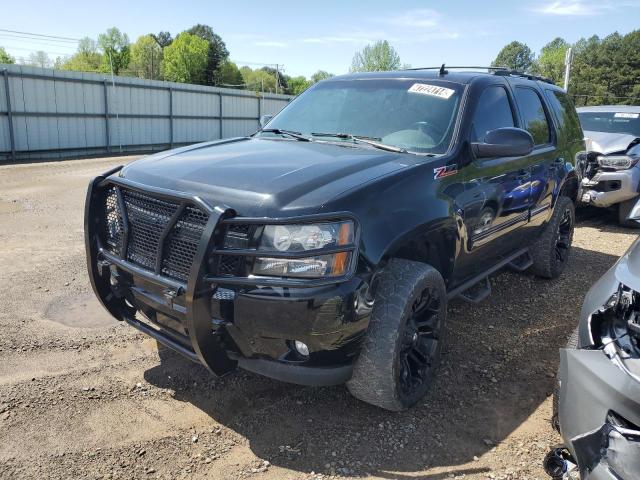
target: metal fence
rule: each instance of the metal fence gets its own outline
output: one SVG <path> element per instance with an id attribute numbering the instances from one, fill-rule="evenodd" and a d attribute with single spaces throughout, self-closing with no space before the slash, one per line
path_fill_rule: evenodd
<path id="1" fill-rule="evenodd" d="M 291 97 L 286 95 L 262 94 L 247 91 L 123 77 L 46 69 L 15 65 L 0 65 L 0 161 L 65 158 L 83 156 L 154 151 L 209 140 L 246 135 L 258 129 L 260 115 L 275 114 L 287 104 Z"/>

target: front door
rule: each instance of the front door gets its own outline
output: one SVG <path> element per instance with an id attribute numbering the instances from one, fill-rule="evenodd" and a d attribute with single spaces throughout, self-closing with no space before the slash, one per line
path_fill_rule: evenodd
<path id="1" fill-rule="evenodd" d="M 449 186 L 449 191 L 455 191 L 454 204 L 464 223 L 464 252 L 457 269 L 461 277 L 469 277 L 495 264 L 497 259 L 513 252 L 518 248 L 522 240 L 522 227 L 528 220 L 531 197 L 531 173 L 529 157 L 498 157 L 475 159 L 461 169 L 455 181 L 460 182 L 459 187 Z M 519 122 L 514 109 L 510 92 L 503 83 L 487 86 L 479 98 L 473 118 L 473 123 L 469 142 L 483 142 L 487 132 L 498 128 L 519 126 Z"/>

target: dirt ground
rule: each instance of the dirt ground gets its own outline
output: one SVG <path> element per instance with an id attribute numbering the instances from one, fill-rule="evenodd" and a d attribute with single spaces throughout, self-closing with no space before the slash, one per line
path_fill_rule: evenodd
<path id="1" fill-rule="evenodd" d="M 492 277 L 493 294 L 478 306 L 455 301 L 449 308 L 448 345 L 436 385 L 420 405 L 407 412 L 393 414 L 354 400 L 343 387 L 311 388 L 289 385 L 240 371 L 220 380 L 212 377 L 203 368 L 166 351 L 158 352 L 155 342 L 110 318 L 93 297 L 85 272 L 83 237 L 83 202 L 89 177 L 127 161 L 132 157 L 0 167 L 0 445 L 0 478 L 123 478 L 239 478 L 272 479 L 324 478 L 329 476 L 390 479 L 545 479 L 541 464 L 544 454 L 560 439 L 548 425 L 559 350 L 577 321 L 581 302 L 590 285 L 624 252 L 637 233 L 616 227 L 612 219 L 601 211 L 588 213 L 577 228 L 569 270 L 557 281 L 543 281 L 526 274 L 501 273 Z"/>

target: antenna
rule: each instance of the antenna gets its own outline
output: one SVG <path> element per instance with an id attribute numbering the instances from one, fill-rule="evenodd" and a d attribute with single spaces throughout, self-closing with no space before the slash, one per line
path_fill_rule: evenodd
<path id="1" fill-rule="evenodd" d="M 445 63 L 443 63 L 440 68 L 439 71 L 439 75 L 442 76 L 448 73 L 448 72 L 445 68 Z"/>

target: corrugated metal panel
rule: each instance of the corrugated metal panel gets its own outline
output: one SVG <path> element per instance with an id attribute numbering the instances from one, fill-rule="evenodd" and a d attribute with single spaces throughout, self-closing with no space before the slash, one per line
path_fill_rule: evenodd
<path id="1" fill-rule="evenodd" d="M 84 148 L 93 148 L 86 153 L 100 152 L 96 148 L 118 152 L 158 149 L 171 142 L 172 123 L 174 144 L 197 142 L 252 133 L 258 128 L 258 114 L 275 114 L 285 105 L 289 97 L 282 95 L 269 95 L 263 99 L 251 92 L 175 83 L 118 77 L 112 78 L 97 74 L 51 70 L 8 64 L 9 92 L 12 104 L 15 147 L 20 159 L 63 157 L 67 154 L 81 155 Z M 8 158 L 10 147 L 8 117 L 0 114 L 0 160 Z M 0 112 L 6 111 L 4 81 L 0 76 Z M 108 145 L 105 113 L 105 92 L 107 100 L 109 140 Z"/>
<path id="2" fill-rule="evenodd" d="M 259 101 L 258 97 L 237 97 L 223 97 L 222 108 L 224 116 L 239 117 L 245 117 L 257 119 L 258 115 L 258 105 Z"/>
<path id="3" fill-rule="evenodd" d="M 288 103 L 286 100 L 264 99 L 262 103 L 262 115 L 274 115 L 284 108 Z"/>
<path id="4" fill-rule="evenodd" d="M 3 69 L 1 63 L 0 65 L 0 112 L 6 112 L 7 110 L 6 100 L 5 85 L 5 80 L 3 74 Z"/>
<path id="5" fill-rule="evenodd" d="M 0 116 L 0 151 L 9 151 L 11 147 L 10 140 L 8 118 L 7 116 Z"/>

